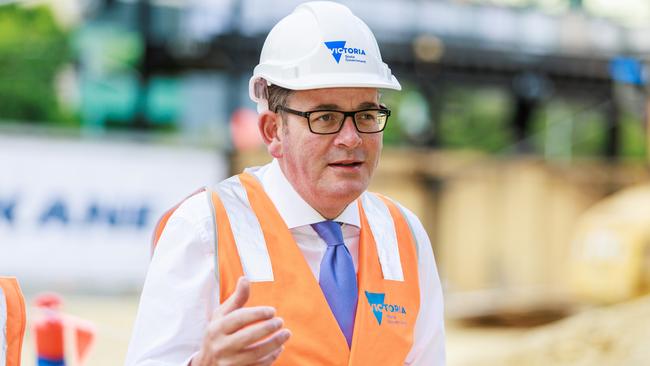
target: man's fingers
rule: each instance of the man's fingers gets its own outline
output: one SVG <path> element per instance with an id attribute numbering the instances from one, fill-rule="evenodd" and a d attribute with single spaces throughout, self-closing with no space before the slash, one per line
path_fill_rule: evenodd
<path id="1" fill-rule="evenodd" d="M 228 299 L 221 304 L 217 309 L 216 312 L 222 315 L 225 315 L 239 308 L 243 307 L 248 300 L 250 295 L 250 284 L 248 280 L 244 277 L 240 277 L 237 282 L 235 290 Z"/>
<path id="2" fill-rule="evenodd" d="M 249 365 L 250 366 L 266 366 L 270 365 L 277 359 L 284 349 L 284 345 L 280 347 L 271 353 L 259 359 L 255 362 Z"/>
<path id="3" fill-rule="evenodd" d="M 251 364 L 256 365 L 263 360 L 274 359 L 272 355 L 277 352 L 278 356 L 282 350 L 283 346 L 291 336 L 291 332 L 287 329 L 282 329 L 269 337 L 249 346 L 244 349 L 235 357 L 235 361 L 244 364 Z M 261 365 L 265 365 L 265 363 L 261 363 Z"/>
<path id="4" fill-rule="evenodd" d="M 283 325 L 283 320 L 277 317 L 272 319 L 256 323 L 247 327 L 243 328 L 229 336 L 231 344 L 233 348 L 242 349 L 246 348 L 263 339 L 271 335 L 281 329 Z"/>
<path id="5" fill-rule="evenodd" d="M 247 307 L 234 310 L 222 318 L 221 325 L 222 331 L 226 334 L 230 334 L 240 330 L 240 329 L 258 322 L 270 319 L 275 315 L 275 310 L 273 307 L 263 306 L 259 306 L 255 307 Z"/>
<path id="6" fill-rule="evenodd" d="M 281 352 L 283 344 L 289 339 L 291 333 L 286 329 L 282 329 L 283 325 L 282 319 L 275 317 L 275 308 L 267 306 L 244 307 L 250 296 L 250 284 L 246 278 L 240 276 L 234 291 L 215 311 L 207 330 L 201 353 L 205 349 L 209 359 L 218 359 L 225 360 L 234 365 L 271 365 Z"/>

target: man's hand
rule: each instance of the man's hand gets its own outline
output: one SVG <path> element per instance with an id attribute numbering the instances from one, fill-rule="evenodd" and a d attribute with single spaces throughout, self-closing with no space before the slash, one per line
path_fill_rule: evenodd
<path id="1" fill-rule="evenodd" d="M 283 345 L 289 338 L 291 334 L 289 330 L 282 328 L 283 322 L 281 318 L 275 316 L 275 308 L 266 306 L 250 307 L 243 308 L 250 295 L 250 283 L 242 276 L 238 281 L 234 293 L 222 304 L 215 311 L 208 325 L 201 349 L 191 362 L 191 366 L 244 365 L 271 365 L 283 350 Z"/>

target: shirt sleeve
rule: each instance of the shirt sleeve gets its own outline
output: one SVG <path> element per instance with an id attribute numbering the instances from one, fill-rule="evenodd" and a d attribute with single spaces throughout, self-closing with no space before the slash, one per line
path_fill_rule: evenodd
<path id="1" fill-rule="evenodd" d="M 218 296 L 219 292 L 214 267 L 214 225 L 205 192 L 191 197 L 182 204 L 169 219 L 163 231 L 149 266 L 143 289 L 125 364 L 129 366 L 141 366 L 188 365 L 193 355 L 199 350 L 209 318 L 219 302 Z"/>
<path id="2" fill-rule="evenodd" d="M 446 364 L 443 294 L 430 240 L 419 219 L 410 211 L 402 207 L 415 238 L 417 247 L 420 294 L 420 307 L 414 331 L 414 343 L 405 361 L 405 365 L 414 366 L 442 366 Z"/>

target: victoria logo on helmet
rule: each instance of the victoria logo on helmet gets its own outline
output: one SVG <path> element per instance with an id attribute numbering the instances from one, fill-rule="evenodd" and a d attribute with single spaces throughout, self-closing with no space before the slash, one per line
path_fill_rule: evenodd
<path id="1" fill-rule="evenodd" d="M 330 51 L 332 56 L 338 65 L 343 55 L 345 55 L 344 60 L 347 62 L 355 62 L 366 63 L 365 57 L 367 52 L 361 48 L 349 47 L 345 47 L 347 42 L 348 41 L 329 41 L 324 43 Z"/>

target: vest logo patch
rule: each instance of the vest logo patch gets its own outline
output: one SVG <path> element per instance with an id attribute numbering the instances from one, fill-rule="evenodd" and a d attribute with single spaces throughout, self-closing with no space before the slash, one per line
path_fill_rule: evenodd
<path id="1" fill-rule="evenodd" d="M 406 310 L 404 306 L 396 304 L 389 304 L 385 303 L 385 293 L 376 293 L 365 291 L 365 294 L 372 311 L 379 325 L 381 325 L 385 313 L 388 324 L 395 324 L 406 325 L 404 318 L 406 314 Z"/>

